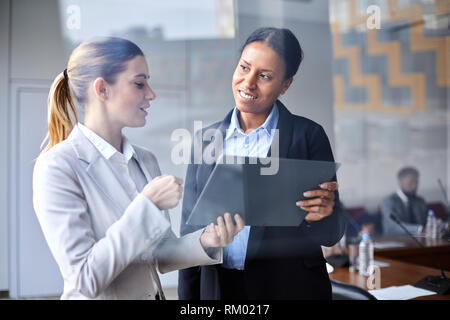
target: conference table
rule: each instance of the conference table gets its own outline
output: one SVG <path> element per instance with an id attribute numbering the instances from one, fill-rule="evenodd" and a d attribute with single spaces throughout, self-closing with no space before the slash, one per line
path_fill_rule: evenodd
<path id="1" fill-rule="evenodd" d="M 439 261 L 444 270 L 450 271 L 450 239 L 437 239 L 422 237 L 415 237 L 425 248 L 419 247 L 415 241 L 406 235 L 392 235 L 390 236 L 380 236 L 374 238 L 375 245 L 374 255 L 376 256 L 400 261 L 417 265 L 425 266 L 433 268 L 437 268 L 433 258 L 430 257 L 430 254 L 434 255 Z"/>
<path id="2" fill-rule="evenodd" d="M 422 278 L 428 275 L 440 275 L 440 271 L 438 269 L 421 266 L 384 258 L 374 258 L 378 261 L 389 264 L 388 266 L 380 267 L 380 289 L 392 286 L 413 285 Z M 368 287 L 368 284 L 373 286 L 374 282 L 369 280 L 367 276 L 363 276 L 356 272 L 350 272 L 348 267 L 334 267 L 334 271 L 329 274 L 330 279 L 336 280 L 357 286 L 366 290 L 374 289 Z M 418 297 L 412 300 L 450 300 L 450 295 L 443 295 L 435 294 L 433 295 Z"/>
<path id="3" fill-rule="evenodd" d="M 433 260 L 426 251 L 430 252 L 439 260 L 441 265 L 444 270 L 450 270 L 450 240 L 446 239 L 434 239 L 422 237 L 415 238 L 425 246 L 425 248 L 419 247 L 412 239 L 405 235 L 400 235 L 396 236 L 383 236 L 374 238 L 375 247 L 374 254 L 374 260 L 388 265 L 379 268 L 380 276 L 380 288 L 384 288 L 392 286 L 413 285 L 422 278 L 428 275 L 440 275 L 440 271 Z M 349 267 L 338 267 L 334 266 L 334 271 L 329 274 L 330 278 L 336 280 L 358 286 L 366 290 L 374 289 L 367 286 L 373 286 L 374 282 L 369 280 L 367 276 L 363 276 L 356 272 L 350 272 Z M 413 300 L 450 300 L 450 295 L 443 295 L 435 294 L 428 296 L 417 297 Z M 337 249 L 326 252 L 327 254 L 338 253 Z"/>

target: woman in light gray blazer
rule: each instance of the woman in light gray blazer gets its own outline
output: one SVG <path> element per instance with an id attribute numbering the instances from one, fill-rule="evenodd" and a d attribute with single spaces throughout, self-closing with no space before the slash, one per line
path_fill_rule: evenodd
<path id="1" fill-rule="evenodd" d="M 239 214 L 234 216 L 236 225 L 228 212 L 206 228 L 179 238 L 174 235 L 171 229 L 167 210 L 176 206 L 182 195 L 182 180 L 174 176 L 161 174 L 156 158 L 151 152 L 131 144 L 121 132 L 124 127 L 140 127 L 145 125 L 146 110 L 155 96 L 148 84 L 149 74 L 147 63 L 141 50 L 132 42 L 118 38 L 106 38 L 84 42 L 74 50 L 64 71 L 55 78 L 49 94 L 48 107 L 48 143 L 36 162 L 33 175 L 33 204 L 44 235 L 64 280 L 64 291 L 61 299 L 164 299 L 157 271 L 163 273 L 192 266 L 222 263 L 222 250 L 244 226 Z M 84 109 L 84 124 L 79 123 L 72 96 L 76 99 Z"/>

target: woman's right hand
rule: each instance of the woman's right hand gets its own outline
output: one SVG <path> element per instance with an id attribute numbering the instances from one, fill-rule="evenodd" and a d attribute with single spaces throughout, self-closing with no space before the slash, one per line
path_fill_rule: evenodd
<path id="1" fill-rule="evenodd" d="M 183 185 L 183 179 L 170 175 L 165 174 L 160 176 L 156 177 L 146 185 L 143 189 L 141 193 L 154 203 L 160 210 L 165 210 L 170 209 L 178 205 L 178 203 L 181 198 L 183 190 L 182 183 Z"/>
<path id="2" fill-rule="evenodd" d="M 235 214 L 234 217 L 236 224 L 233 223 L 232 218 L 230 213 L 226 212 L 223 217 L 219 216 L 217 219 L 217 225 L 214 225 L 214 223 L 209 224 L 205 229 L 200 238 L 201 244 L 205 250 L 209 248 L 225 247 L 229 244 L 233 242 L 234 237 L 244 228 L 245 224 L 242 218 L 239 214 Z"/>

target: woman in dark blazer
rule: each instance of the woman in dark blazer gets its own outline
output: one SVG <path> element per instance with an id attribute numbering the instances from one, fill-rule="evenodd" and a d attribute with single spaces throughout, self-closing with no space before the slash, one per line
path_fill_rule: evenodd
<path id="1" fill-rule="evenodd" d="M 224 251 L 224 260 L 222 265 L 196 267 L 179 271 L 179 299 L 331 299 L 331 287 L 320 245 L 331 246 L 340 240 L 345 230 L 346 218 L 338 206 L 337 182 L 331 181 L 322 183 L 319 190 L 311 190 L 307 200 L 296 202 L 297 206 L 308 212 L 304 220 L 298 227 L 246 227 Z M 302 50 L 296 37 L 288 29 L 262 28 L 252 33 L 242 48 L 241 56 L 233 76 L 232 85 L 236 106 L 224 119 L 197 133 L 195 143 L 201 143 L 204 151 L 209 144 L 201 139 L 205 130 L 214 129 L 227 139 L 230 129 L 235 133 L 234 148 L 240 150 L 233 155 L 250 155 L 242 150 L 261 150 L 256 156 L 270 156 L 276 142 L 268 129 L 272 126 L 279 130 L 279 157 L 311 160 L 334 161 L 329 141 L 326 134 L 320 125 L 306 118 L 292 114 L 277 98 L 290 87 L 303 56 Z M 192 161 L 187 170 L 182 213 L 181 235 L 194 231 L 195 227 L 185 224 L 215 165 Z M 264 139 L 254 139 L 255 132 L 266 135 Z M 259 144 L 256 149 L 252 149 L 252 144 Z M 264 141 L 271 142 L 264 146 Z"/>

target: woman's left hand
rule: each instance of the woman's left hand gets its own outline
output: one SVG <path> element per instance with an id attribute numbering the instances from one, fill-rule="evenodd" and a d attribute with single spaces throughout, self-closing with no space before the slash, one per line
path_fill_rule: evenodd
<path id="1" fill-rule="evenodd" d="M 224 247 L 231 243 L 236 235 L 244 228 L 245 224 L 243 220 L 239 214 L 235 214 L 234 217 L 236 224 L 233 221 L 230 213 L 225 213 L 223 217 L 220 215 L 217 219 L 217 226 L 212 223 L 207 226 L 205 230 L 200 237 L 200 241 L 202 245 L 205 250 L 212 247 Z"/>
<path id="2" fill-rule="evenodd" d="M 325 182 L 320 185 L 321 189 L 315 190 L 311 190 L 304 193 L 303 196 L 313 199 L 308 200 L 304 200 L 296 202 L 296 205 L 300 208 L 308 212 L 304 219 L 308 222 L 318 221 L 328 216 L 333 212 L 335 196 L 334 191 L 338 190 L 338 186 L 337 182 Z"/>

